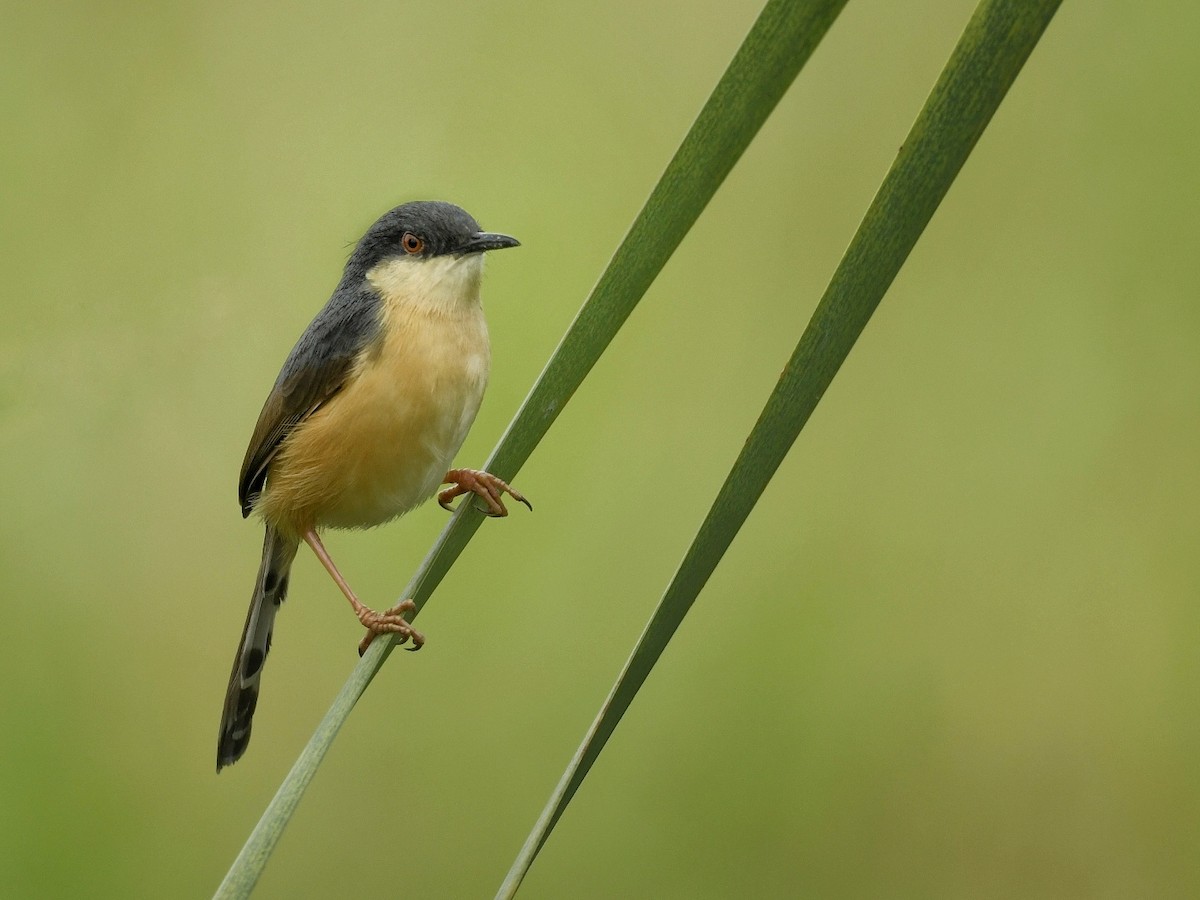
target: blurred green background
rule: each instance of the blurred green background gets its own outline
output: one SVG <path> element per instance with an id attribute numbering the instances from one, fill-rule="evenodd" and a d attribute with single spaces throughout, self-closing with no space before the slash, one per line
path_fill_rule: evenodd
<path id="1" fill-rule="evenodd" d="M 532 871 L 522 897 L 1167 897 L 1200 893 L 1200 303 L 1197 4 L 1161 4 L 1066 2 L 849 360 Z M 408 198 L 449 198 L 525 245 L 492 260 L 484 293 L 495 346 L 492 388 L 460 460 L 482 464 L 758 12 L 758 3 L 458 4 L 5 3 L 0 48 L 3 295 L 0 314 L 0 566 L 6 609 L 0 658 L 0 896 L 201 897 L 211 893 L 356 660 L 357 624 L 311 554 L 301 554 L 268 669 L 249 755 L 219 777 L 212 772 L 219 708 L 261 549 L 259 526 L 239 518 L 234 484 L 248 434 L 284 355 L 333 287 L 350 245 L 379 213 Z M 259 896 L 491 896 L 671 575 L 975 3 L 853 1 L 677 254 L 516 482 L 537 508 L 484 526 L 420 620 L 430 646 L 391 658 L 335 744 L 259 885 Z M 382 530 L 330 536 L 331 550 L 364 599 L 391 603 L 446 520 L 432 505 Z"/>

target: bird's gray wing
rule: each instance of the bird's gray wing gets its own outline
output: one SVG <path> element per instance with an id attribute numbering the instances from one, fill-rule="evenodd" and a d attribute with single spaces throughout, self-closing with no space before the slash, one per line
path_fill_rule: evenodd
<path id="1" fill-rule="evenodd" d="M 304 332 L 285 362 L 277 380 L 261 411 L 242 464 L 238 490 L 239 502 L 244 517 L 249 515 L 266 480 L 270 462 L 290 432 L 344 387 L 357 358 L 380 334 L 379 296 L 365 284 L 357 288 L 340 288 Z"/>

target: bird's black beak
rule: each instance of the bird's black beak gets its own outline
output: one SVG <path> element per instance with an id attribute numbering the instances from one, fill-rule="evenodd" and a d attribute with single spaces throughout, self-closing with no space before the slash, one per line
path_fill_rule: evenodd
<path id="1" fill-rule="evenodd" d="M 520 242 L 516 238 L 498 233 L 480 232 L 473 235 L 456 250 L 457 254 L 464 255 L 519 246 Z"/>

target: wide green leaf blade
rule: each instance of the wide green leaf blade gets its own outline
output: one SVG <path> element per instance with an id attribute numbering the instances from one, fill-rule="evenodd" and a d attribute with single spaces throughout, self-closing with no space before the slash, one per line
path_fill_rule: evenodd
<path id="1" fill-rule="evenodd" d="M 497 896 L 512 897 L 554 827 L 681 622 L 770 481 L 921 234 L 1058 7 L 1061 0 L 984 0 L 977 8 L 858 229 L 777 384 L 695 538 L 624 667 L 511 868 Z"/>
<path id="2" fill-rule="evenodd" d="M 510 481 L 533 451 L 687 233 L 836 18 L 847 0 L 773 0 L 767 3 L 538 380 L 489 459 L 486 469 Z M 347 680 L 261 818 L 218 889 L 217 898 L 246 897 L 251 892 L 317 768 L 355 704 L 394 647 L 393 640 L 376 640 Z M 484 517 L 464 502 L 452 518 L 400 596 L 414 599 L 419 611 L 482 522 Z"/>

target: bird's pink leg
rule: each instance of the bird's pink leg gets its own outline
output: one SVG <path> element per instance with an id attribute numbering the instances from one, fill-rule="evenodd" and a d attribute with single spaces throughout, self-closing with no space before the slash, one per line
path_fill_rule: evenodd
<path id="1" fill-rule="evenodd" d="M 399 635 L 399 643 L 403 644 L 411 638 L 413 645 L 409 650 L 418 651 L 425 643 L 424 635 L 412 627 L 403 617 L 403 613 L 416 611 L 416 606 L 410 598 L 381 613 L 373 610 L 361 603 L 335 565 L 313 528 L 304 533 L 303 538 L 311 548 L 350 603 L 356 616 L 368 632 L 359 645 L 360 657 L 378 634 L 390 633 Z"/>

